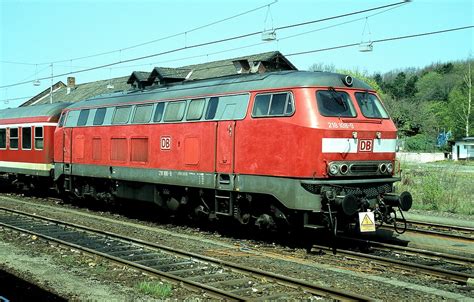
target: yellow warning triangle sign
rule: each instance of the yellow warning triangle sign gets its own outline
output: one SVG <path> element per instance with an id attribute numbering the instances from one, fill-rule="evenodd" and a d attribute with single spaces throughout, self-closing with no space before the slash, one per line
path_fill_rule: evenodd
<path id="1" fill-rule="evenodd" d="M 374 222 L 369 218 L 368 214 L 365 214 L 365 215 L 361 223 L 361 225 L 374 225 Z"/>

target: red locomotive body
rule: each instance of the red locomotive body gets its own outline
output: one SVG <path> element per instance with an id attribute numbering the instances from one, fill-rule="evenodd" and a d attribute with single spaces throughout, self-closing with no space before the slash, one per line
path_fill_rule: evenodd
<path id="1" fill-rule="evenodd" d="M 52 176 L 53 164 L 54 142 L 54 135 L 59 117 L 63 108 L 69 105 L 61 102 L 60 104 L 44 105 L 32 107 L 24 107 L 2 110 L 0 112 L 0 174 L 7 176 L 21 175 L 21 178 L 40 179 L 45 176 L 47 180 Z"/>
<path id="2" fill-rule="evenodd" d="M 278 225 L 303 225 L 307 227 L 336 227 L 335 216 L 347 224 L 356 220 L 356 212 L 375 211 L 377 219 L 389 220 L 394 206 L 407 211 L 411 205 L 411 197 L 407 192 L 399 196 L 392 193 L 393 183 L 399 179 L 393 175 L 396 143 L 396 128 L 386 113 L 375 92 L 363 82 L 339 74 L 306 72 L 277 72 L 179 83 L 143 91 L 126 92 L 99 97 L 74 104 L 63 112 L 62 120 L 55 134 L 55 180 L 65 192 L 80 198 L 91 197 L 99 199 L 127 198 L 154 202 L 167 211 L 211 218 L 232 217 L 243 224 L 254 223 L 260 226 L 271 227 Z"/>

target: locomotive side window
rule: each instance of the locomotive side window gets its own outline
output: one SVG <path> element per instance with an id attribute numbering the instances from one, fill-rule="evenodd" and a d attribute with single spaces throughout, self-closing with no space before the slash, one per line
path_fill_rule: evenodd
<path id="1" fill-rule="evenodd" d="M 318 91 L 316 93 L 318 109 L 321 115 L 329 117 L 356 117 L 356 113 L 352 102 L 349 96 L 346 92 L 335 91 L 334 88 L 330 90 Z"/>
<path id="2" fill-rule="evenodd" d="M 0 129 L 0 149 L 6 149 L 6 129 Z"/>
<path id="3" fill-rule="evenodd" d="M 203 112 L 205 103 L 205 99 L 194 99 L 196 100 L 191 100 L 190 103 L 186 117 L 186 120 L 197 120 L 201 119 Z"/>
<path id="4" fill-rule="evenodd" d="M 363 115 L 368 118 L 388 118 L 388 115 L 377 96 L 373 94 L 365 92 L 364 93 L 356 92 L 355 95 L 359 106 Z"/>
<path id="5" fill-rule="evenodd" d="M 22 149 L 25 150 L 31 150 L 32 134 L 31 127 L 22 127 L 21 129 L 22 137 Z"/>
<path id="6" fill-rule="evenodd" d="M 256 96 L 254 106 L 252 113 L 252 117 L 281 116 L 287 116 L 291 115 L 294 111 L 294 104 L 292 96 L 290 93 L 277 93 L 275 94 L 261 94 Z"/>
<path id="7" fill-rule="evenodd" d="M 153 122 L 160 122 L 162 118 L 164 110 L 165 104 L 164 102 L 160 102 L 162 103 L 158 103 L 156 107 L 155 113 L 153 118 Z"/>
<path id="8" fill-rule="evenodd" d="M 77 124 L 77 126 L 83 126 L 87 124 L 87 122 L 89 115 L 90 110 L 88 109 L 83 109 L 80 111 L 79 118 Z"/>
<path id="9" fill-rule="evenodd" d="M 168 103 L 164 116 L 164 121 L 167 122 L 180 121 L 183 119 L 186 106 L 186 102 L 184 101 L 179 101 L 177 102 L 172 102 Z"/>
<path id="10" fill-rule="evenodd" d="M 135 111 L 132 121 L 132 123 L 147 123 L 150 121 L 152 114 L 153 110 L 153 106 L 152 104 L 148 104 L 146 105 L 137 105 Z"/>
<path id="11" fill-rule="evenodd" d="M 219 98 L 217 97 L 212 97 L 209 99 L 208 106 L 206 112 L 205 118 L 206 120 L 210 120 L 214 119 L 217 111 L 218 104 Z"/>
<path id="12" fill-rule="evenodd" d="M 18 133 L 18 128 L 10 128 L 10 136 L 9 141 L 10 149 L 18 149 L 18 144 L 19 140 Z"/>
<path id="13" fill-rule="evenodd" d="M 115 113 L 112 122 L 112 124 L 125 124 L 128 122 L 132 107 L 130 106 L 123 106 L 121 107 L 116 107 Z"/>
<path id="14" fill-rule="evenodd" d="M 104 119 L 106 114 L 107 108 L 98 108 L 95 113 L 94 119 L 93 121 L 93 125 L 101 125 L 104 123 Z"/>
<path id="15" fill-rule="evenodd" d="M 35 149 L 40 150 L 42 150 L 44 147 L 44 140 L 43 131 L 43 127 L 35 127 L 34 135 L 34 139 Z"/>

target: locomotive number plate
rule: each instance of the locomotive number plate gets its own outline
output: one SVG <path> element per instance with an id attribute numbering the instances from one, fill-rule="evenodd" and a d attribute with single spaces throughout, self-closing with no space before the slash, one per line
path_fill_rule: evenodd
<path id="1" fill-rule="evenodd" d="M 361 139 L 358 144 L 358 151 L 361 152 L 371 152 L 373 149 L 373 140 Z"/>
<path id="2" fill-rule="evenodd" d="M 160 149 L 163 150 L 171 150 L 171 137 L 169 136 L 161 136 L 160 141 Z"/>

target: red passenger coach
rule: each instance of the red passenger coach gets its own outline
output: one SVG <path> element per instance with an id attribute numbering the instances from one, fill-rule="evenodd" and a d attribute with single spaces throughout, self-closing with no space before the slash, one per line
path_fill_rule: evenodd
<path id="1" fill-rule="evenodd" d="M 0 174 L 11 179 L 15 178 L 19 184 L 24 181 L 30 183 L 43 177 L 49 180 L 53 170 L 54 134 L 61 111 L 70 104 L 63 103 L 51 104 L 0 110 Z"/>
<path id="2" fill-rule="evenodd" d="M 346 226 L 358 221 L 366 221 L 393 222 L 394 208 L 407 211 L 411 205 L 411 195 L 405 192 L 400 195 L 393 193 L 393 183 L 400 179 L 394 175 L 395 155 L 397 131 L 374 90 L 366 84 L 349 76 L 331 73 L 287 71 L 232 76 L 206 80 L 186 81 L 163 85 L 144 90 L 135 90 L 101 96 L 79 102 L 67 108 L 55 133 L 55 179 L 64 192 L 78 198 L 113 199 L 117 197 L 154 202 L 166 212 L 197 218 L 217 219 L 231 218 L 243 224 L 255 224 L 261 227 L 290 226 L 303 226 L 309 228 L 330 228 L 336 231 L 336 225 Z"/>

